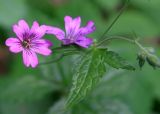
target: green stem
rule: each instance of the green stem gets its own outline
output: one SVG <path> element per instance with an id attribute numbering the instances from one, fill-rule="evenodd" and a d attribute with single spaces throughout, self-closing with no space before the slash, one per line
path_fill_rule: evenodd
<path id="1" fill-rule="evenodd" d="M 117 40 L 115 39 L 120 40 L 125 40 L 132 43 L 135 43 L 135 41 L 128 38 L 117 36 L 111 36 L 113 37 L 106 38 L 98 43 L 97 45 L 98 47 L 107 42 L 111 40 Z"/>
<path id="2" fill-rule="evenodd" d="M 103 44 L 111 40 L 124 40 L 136 45 L 138 47 L 144 52 L 147 54 L 148 54 L 148 52 L 137 40 L 133 40 L 125 37 L 115 36 L 111 36 L 113 37 L 106 38 L 98 43 L 97 46 L 98 47 L 99 47 Z"/>
<path id="3" fill-rule="evenodd" d="M 39 66 L 49 64 L 56 62 L 57 62 L 63 58 L 64 57 L 68 55 L 72 55 L 80 53 L 80 51 L 76 51 L 70 50 L 72 51 L 68 51 L 60 55 L 60 56 L 53 60 L 47 62 L 41 63 L 40 62 Z"/>
<path id="4" fill-rule="evenodd" d="M 148 51 L 136 40 L 135 39 L 135 44 L 144 52 L 148 55 Z"/>
<path id="5" fill-rule="evenodd" d="M 63 47 L 58 47 L 51 50 L 55 53 L 58 53 L 70 51 L 74 51 L 78 49 L 72 48 L 68 47 L 70 48 L 65 47 L 67 48 Z"/>
<path id="6" fill-rule="evenodd" d="M 109 32 L 112 27 L 117 21 L 122 14 L 128 6 L 130 1 L 131 0 L 126 0 L 125 4 L 124 5 L 117 16 L 116 17 L 110 25 L 102 35 L 100 38 L 100 39 L 104 38 L 107 33 Z"/>

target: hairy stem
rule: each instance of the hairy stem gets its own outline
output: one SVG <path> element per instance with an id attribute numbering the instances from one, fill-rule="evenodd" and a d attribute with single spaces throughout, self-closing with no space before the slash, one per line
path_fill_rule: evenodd
<path id="1" fill-rule="evenodd" d="M 137 40 L 133 40 L 125 37 L 117 36 L 111 36 L 113 37 L 106 38 L 98 43 L 97 46 L 98 47 L 99 47 L 105 43 L 112 40 L 124 40 L 130 43 L 134 44 L 144 52 L 147 54 L 148 54 L 148 52 Z"/>
<path id="2" fill-rule="evenodd" d="M 141 50 L 147 54 L 148 54 L 148 51 L 136 40 L 135 39 L 135 43 Z"/>

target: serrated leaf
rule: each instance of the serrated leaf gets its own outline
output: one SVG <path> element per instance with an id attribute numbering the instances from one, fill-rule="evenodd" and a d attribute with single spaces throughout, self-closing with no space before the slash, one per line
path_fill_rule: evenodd
<path id="1" fill-rule="evenodd" d="M 103 50 L 93 49 L 93 50 L 85 54 L 78 63 L 75 67 L 76 70 L 75 71 L 73 78 L 73 86 L 69 95 L 67 102 L 66 107 L 70 107 L 76 104 L 84 98 L 90 91 L 99 81 L 106 71 L 105 63 L 104 58 L 105 60 L 105 50 Z"/>
<path id="2" fill-rule="evenodd" d="M 152 102 L 152 90 L 147 88 L 148 86 L 146 82 L 139 78 L 138 78 L 141 74 L 135 76 L 135 72 L 130 74 L 126 71 L 110 70 L 108 74 L 107 72 L 106 78 L 104 75 L 103 79 L 99 85 L 95 87 L 93 92 L 88 96 L 87 96 L 85 100 L 74 106 L 71 109 L 67 110 L 63 110 L 64 106 L 65 100 L 64 98 L 61 99 L 51 107 L 48 114 L 149 114 Z"/>
<path id="3" fill-rule="evenodd" d="M 150 112 L 150 108 L 152 101 L 152 90 L 147 88 L 148 87 L 147 83 L 143 80 L 139 78 L 140 74 L 135 76 L 135 73 L 130 73 L 127 71 L 120 71 L 114 70 L 107 73 L 106 78 L 104 75 L 103 79 L 99 85 L 94 88 L 94 90 L 85 100 L 74 107 L 72 109 L 73 114 L 147 114 Z"/>
<path id="4" fill-rule="evenodd" d="M 121 68 L 122 69 L 131 70 L 135 70 L 135 68 L 127 63 L 123 58 L 119 56 L 120 55 L 112 51 L 107 51 L 106 53 L 105 62 L 112 67 L 117 69 Z"/>

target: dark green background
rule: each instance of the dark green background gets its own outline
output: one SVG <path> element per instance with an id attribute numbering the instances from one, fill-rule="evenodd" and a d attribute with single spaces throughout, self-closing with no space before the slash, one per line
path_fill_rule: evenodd
<path id="1" fill-rule="evenodd" d="M 0 114 L 160 114 L 160 72 L 158 68 L 155 70 L 146 64 L 144 68 L 140 70 L 137 63 L 136 58 L 138 50 L 134 45 L 121 41 L 109 43 L 108 48 L 117 52 L 135 66 L 137 70 L 134 72 L 113 69 L 108 67 L 107 72 L 103 80 L 93 91 L 87 98 L 71 109 L 66 112 L 62 111 L 64 103 L 72 83 L 72 68 L 73 64 L 76 60 L 76 56 L 70 56 L 63 59 L 59 62 L 33 69 L 29 68 L 25 68 L 22 62 L 21 54 L 14 54 L 10 53 L 4 43 L 7 38 L 15 35 L 12 31 L 12 25 L 16 23 L 21 19 L 24 19 L 31 25 L 34 20 L 36 20 L 41 24 L 53 25 L 64 28 L 64 16 L 69 15 L 73 17 L 81 16 L 83 25 L 85 25 L 88 20 L 94 20 L 97 30 L 90 37 L 98 39 L 106 29 L 116 16 L 122 7 L 125 1 L 123 0 L 0 0 Z M 159 55 L 160 51 L 160 0 L 130 0 L 129 6 L 107 35 L 133 35 L 134 31 L 140 39 L 141 43 L 145 46 L 154 47 Z M 46 35 L 45 38 L 49 39 L 53 42 L 55 47 L 60 44 L 53 35 Z M 39 56 L 41 62 L 51 60 L 55 58 L 54 51 L 52 56 L 46 57 Z"/>

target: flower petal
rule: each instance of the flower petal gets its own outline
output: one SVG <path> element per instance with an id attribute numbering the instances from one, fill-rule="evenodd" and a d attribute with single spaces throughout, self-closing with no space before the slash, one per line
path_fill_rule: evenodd
<path id="1" fill-rule="evenodd" d="M 25 33 L 29 33 L 29 27 L 26 21 L 24 20 L 20 20 L 18 23 L 18 25 L 14 24 L 16 25 L 13 25 L 13 30 L 20 40 L 23 41 L 23 36 Z"/>
<path id="2" fill-rule="evenodd" d="M 27 51 L 24 50 L 22 54 L 24 55 L 22 55 L 23 57 L 23 62 L 27 68 L 28 67 L 30 66 L 29 56 L 28 58 L 29 54 L 28 56 Z"/>
<path id="3" fill-rule="evenodd" d="M 22 42 L 23 40 L 23 33 L 26 32 L 17 25 L 13 25 L 13 31 Z"/>
<path id="4" fill-rule="evenodd" d="M 9 45 L 9 50 L 14 53 L 18 53 L 22 51 L 23 49 L 21 45 L 20 46 L 20 42 L 19 39 L 15 38 L 8 38 L 5 43 L 8 47 Z"/>
<path id="5" fill-rule="evenodd" d="M 37 53 L 45 56 L 49 56 L 52 52 L 50 49 L 44 46 L 40 46 L 40 47 L 33 48 L 33 50 Z"/>
<path id="6" fill-rule="evenodd" d="M 64 20 L 65 22 L 65 27 L 66 31 L 68 31 L 73 20 L 72 21 L 72 17 L 68 16 L 65 16 Z"/>
<path id="7" fill-rule="evenodd" d="M 68 36 L 68 35 L 72 36 L 76 35 L 80 27 L 81 22 L 81 18 L 79 17 L 74 18 L 76 19 L 71 19 L 73 18 L 69 16 L 65 16 L 64 20 L 65 22 L 66 35 Z"/>
<path id="8" fill-rule="evenodd" d="M 32 43 L 32 50 L 39 54 L 41 54 L 45 56 L 47 56 L 51 54 L 52 52 L 49 48 L 52 44 L 49 40 L 39 39 L 37 40 L 33 40 Z"/>
<path id="9" fill-rule="evenodd" d="M 95 31 L 96 29 L 96 28 L 93 21 L 89 21 L 86 26 L 81 28 L 80 31 L 81 34 L 86 35 L 91 33 Z"/>
<path id="10" fill-rule="evenodd" d="M 93 43 L 93 40 L 91 38 L 87 38 L 82 36 L 78 38 L 75 42 L 76 44 L 82 47 L 87 48 Z"/>
<path id="11" fill-rule="evenodd" d="M 45 35 L 46 31 L 46 27 L 43 25 L 34 30 L 34 32 L 36 35 L 36 37 L 34 38 L 39 39 L 41 38 Z"/>
<path id="12" fill-rule="evenodd" d="M 53 45 L 53 43 L 49 40 L 45 40 L 46 43 L 44 45 L 46 44 L 48 48 L 49 47 L 52 47 Z"/>
<path id="13" fill-rule="evenodd" d="M 24 31 L 29 31 L 29 27 L 26 21 L 22 19 L 22 21 L 21 19 L 18 23 L 18 26 Z"/>
<path id="14" fill-rule="evenodd" d="M 8 47 L 9 46 L 19 45 L 20 41 L 18 38 L 8 38 L 5 43 Z"/>
<path id="15" fill-rule="evenodd" d="M 74 44 L 73 43 L 75 42 L 70 40 L 70 39 L 63 39 L 62 41 L 64 45 Z"/>
<path id="16" fill-rule="evenodd" d="M 31 28 L 31 32 L 35 32 L 34 31 L 39 28 L 39 23 L 36 21 L 34 21 L 32 27 Z"/>
<path id="17" fill-rule="evenodd" d="M 30 32 L 37 35 L 36 36 L 35 38 L 40 39 L 38 38 L 42 38 L 45 34 L 46 30 L 44 25 L 40 26 L 39 27 L 39 23 L 36 21 L 34 21 Z"/>
<path id="18" fill-rule="evenodd" d="M 46 28 L 44 25 L 40 26 L 39 26 L 37 22 L 34 22 L 32 27 L 29 33 L 31 37 L 32 35 L 33 39 L 40 39 L 45 35 L 46 31 L 45 27 Z"/>
<path id="19" fill-rule="evenodd" d="M 31 65 L 34 69 L 38 64 L 38 59 L 36 53 L 30 50 L 23 50 L 23 62 L 27 68 L 28 67 Z"/>
<path id="20" fill-rule="evenodd" d="M 72 23 L 73 25 L 71 26 L 75 26 L 76 24 L 76 28 L 74 29 L 79 29 L 79 28 L 81 24 L 81 19 L 79 15 L 78 17 L 74 18 Z"/>
<path id="21" fill-rule="evenodd" d="M 46 33 L 48 34 L 52 34 L 56 36 L 58 40 L 61 40 L 65 38 L 65 34 L 64 31 L 59 28 L 50 26 L 45 26 L 46 28 Z"/>
<path id="22" fill-rule="evenodd" d="M 9 48 L 10 51 L 14 53 L 18 53 L 22 51 L 23 49 L 23 48 L 19 46 L 20 47 L 13 46 Z"/>
<path id="23" fill-rule="evenodd" d="M 51 47 L 53 45 L 52 42 L 48 41 L 50 40 L 39 39 L 35 39 L 37 40 L 32 40 L 33 47 L 38 47 L 42 46 L 47 47 Z"/>

